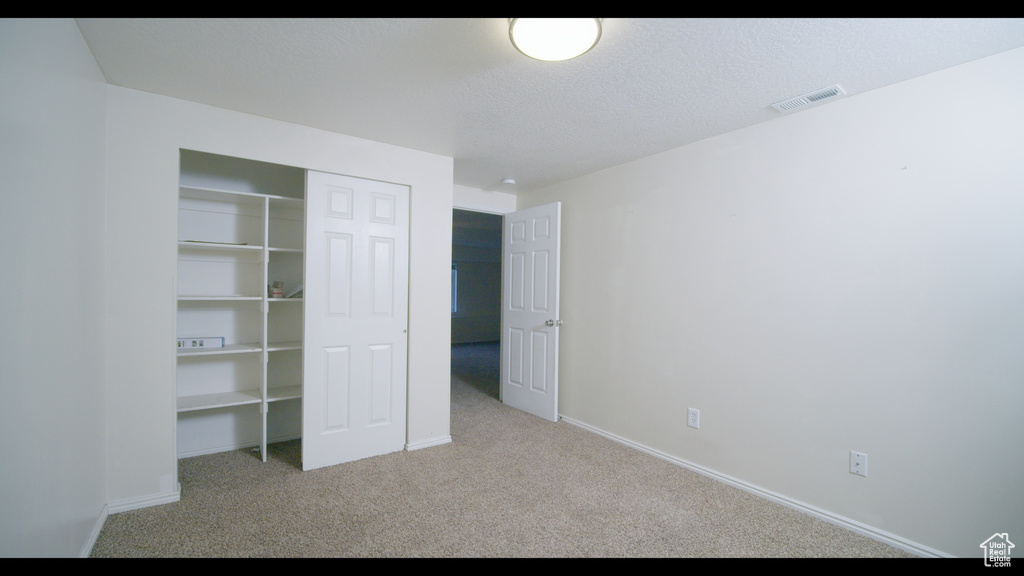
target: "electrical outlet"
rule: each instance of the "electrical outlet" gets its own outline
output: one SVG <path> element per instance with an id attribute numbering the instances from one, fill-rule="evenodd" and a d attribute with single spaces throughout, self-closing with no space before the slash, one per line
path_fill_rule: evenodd
<path id="1" fill-rule="evenodd" d="M 696 409 L 690 408 L 688 410 L 688 421 L 687 423 L 689 427 L 699 428 L 700 415 L 700 411 Z"/>
<path id="2" fill-rule="evenodd" d="M 867 455 L 856 451 L 851 451 L 850 456 L 850 473 L 865 476 L 867 475 Z"/>

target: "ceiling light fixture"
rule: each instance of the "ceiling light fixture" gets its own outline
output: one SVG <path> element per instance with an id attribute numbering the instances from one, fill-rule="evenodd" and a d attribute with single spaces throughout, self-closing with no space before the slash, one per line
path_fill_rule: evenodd
<path id="1" fill-rule="evenodd" d="M 546 61 L 559 61 L 571 59 L 586 53 L 596 44 L 601 35 L 601 18 L 510 18 L 509 35 L 514 46 L 523 54 L 534 59 Z"/>

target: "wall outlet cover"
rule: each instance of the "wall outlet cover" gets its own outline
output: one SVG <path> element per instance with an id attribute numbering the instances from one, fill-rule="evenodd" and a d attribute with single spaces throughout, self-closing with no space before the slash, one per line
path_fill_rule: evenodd
<path id="1" fill-rule="evenodd" d="M 850 473 L 865 476 L 867 475 L 867 455 L 856 451 L 851 451 L 850 456 Z"/>

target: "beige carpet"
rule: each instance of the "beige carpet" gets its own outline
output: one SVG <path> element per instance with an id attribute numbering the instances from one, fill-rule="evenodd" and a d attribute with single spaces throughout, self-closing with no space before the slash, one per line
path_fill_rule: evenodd
<path id="1" fill-rule="evenodd" d="M 98 539 L 91 557 L 816 557 L 914 557 L 907 553 L 682 468 L 568 424 L 547 422 L 498 403 L 488 385 L 464 381 L 467 371 L 453 369 L 451 444 L 409 452 L 401 452 L 302 473 L 299 440 L 272 445 L 265 463 L 248 449 L 180 460 L 179 473 L 182 491 L 180 502 L 110 515 Z"/>

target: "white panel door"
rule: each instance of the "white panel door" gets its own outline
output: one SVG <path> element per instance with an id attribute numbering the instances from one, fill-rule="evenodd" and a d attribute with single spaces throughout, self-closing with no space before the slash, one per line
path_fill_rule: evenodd
<path id="1" fill-rule="evenodd" d="M 304 307 L 302 467 L 307 470 L 401 450 L 405 446 L 408 286 L 409 187 L 393 184 L 309 171 L 307 177 Z"/>
<path id="2" fill-rule="evenodd" d="M 551 421 L 557 421 L 558 409 L 557 375 L 559 316 L 559 300 L 560 202 L 505 214 L 503 228 L 502 352 L 500 390 L 502 402 Z"/>

